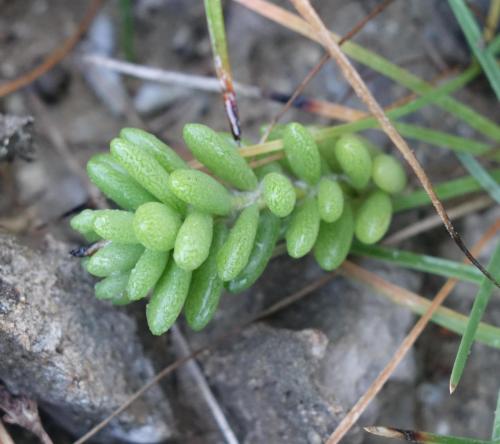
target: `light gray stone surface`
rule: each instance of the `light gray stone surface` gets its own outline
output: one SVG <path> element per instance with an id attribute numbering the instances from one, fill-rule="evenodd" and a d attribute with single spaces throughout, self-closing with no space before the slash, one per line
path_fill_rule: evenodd
<path id="1" fill-rule="evenodd" d="M 78 260 L 70 257 L 65 245 L 48 240 L 44 251 L 40 252 L 22 245 L 12 237 L 0 233 L 0 378 L 13 394 L 22 394 L 32 398 L 64 428 L 77 435 L 82 434 L 118 407 L 153 374 L 151 362 L 146 358 L 136 335 L 136 322 L 122 311 L 97 300 L 93 297 L 92 279 L 81 267 Z M 169 404 L 158 388 L 153 388 L 100 434 L 101 442 L 109 442 L 112 437 L 135 443 L 149 443 L 158 442 L 172 436 L 174 432 Z"/>

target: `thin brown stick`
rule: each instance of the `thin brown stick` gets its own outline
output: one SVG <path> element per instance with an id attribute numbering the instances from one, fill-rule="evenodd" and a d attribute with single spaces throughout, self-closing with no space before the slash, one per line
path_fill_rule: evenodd
<path id="1" fill-rule="evenodd" d="M 274 304 L 260 313 L 259 315 L 228 331 L 223 335 L 217 338 L 210 343 L 197 349 L 190 354 L 177 360 L 163 369 L 153 378 L 144 385 L 130 397 L 118 408 L 114 411 L 106 418 L 96 425 L 84 435 L 72 444 L 82 444 L 86 442 L 110 423 L 110 421 L 127 409 L 130 405 L 143 395 L 146 391 L 175 370 L 201 354 L 212 349 L 221 344 L 226 340 L 233 338 L 251 324 L 261 320 L 287 307 L 308 295 L 325 285 L 337 276 L 337 272 L 333 271 L 320 277 L 318 279 Z"/>
<path id="2" fill-rule="evenodd" d="M 311 80 L 315 77 L 330 58 L 330 57 L 327 51 L 317 64 L 313 67 L 302 81 L 297 87 L 284 106 L 272 119 L 261 139 L 259 143 L 264 143 L 275 125 L 284 115 L 290 108 L 298 97 L 304 90 Z M 365 25 L 389 6 L 394 0 L 384 0 L 381 4 L 377 5 L 372 11 L 361 20 L 344 36 L 339 40 L 339 46 L 354 37 L 357 33 L 363 29 Z"/>
<path id="3" fill-rule="evenodd" d="M 0 85 L 0 97 L 3 97 L 20 89 L 30 84 L 51 69 L 67 56 L 76 45 L 87 30 L 102 4 L 102 0 L 92 0 L 83 18 L 75 32 L 64 43 L 45 58 L 40 64 L 30 71 L 18 78 Z"/>
<path id="4" fill-rule="evenodd" d="M 358 96 L 367 106 L 370 111 L 379 123 L 382 129 L 396 146 L 415 173 L 420 182 L 427 193 L 451 238 L 465 255 L 491 282 L 500 288 L 500 283 L 487 271 L 468 249 L 449 218 L 443 205 L 439 199 L 427 175 L 414 154 L 406 142 L 395 128 L 362 79 L 357 71 L 342 51 L 308 0 L 291 0 L 295 7 L 312 28 L 333 59 L 337 62 L 345 78 L 355 91 Z"/>
<path id="5" fill-rule="evenodd" d="M 431 304 L 402 342 L 391 359 L 366 391 L 343 419 L 328 439 L 326 444 L 336 444 L 340 441 L 356 422 L 371 402 L 380 391 L 421 334 L 437 309 L 444 301 L 454 288 L 459 281 L 453 278 L 446 281 L 446 282 L 436 295 Z M 500 219 L 497 219 L 472 249 L 474 254 L 478 254 L 496 234 L 500 228 Z M 348 276 L 356 273 L 358 267 L 346 261 L 342 267 L 342 272 Z"/>

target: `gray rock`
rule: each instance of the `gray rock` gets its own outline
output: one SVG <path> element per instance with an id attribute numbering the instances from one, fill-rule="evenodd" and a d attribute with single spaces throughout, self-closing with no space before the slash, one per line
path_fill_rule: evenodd
<path id="1" fill-rule="evenodd" d="M 301 301 L 284 311 L 273 321 L 274 325 L 296 329 L 312 328 L 322 331 L 329 340 L 324 359 L 319 363 L 318 381 L 324 389 L 323 393 L 332 398 L 347 412 L 371 384 L 390 359 L 411 326 L 414 317 L 409 310 L 399 307 L 388 301 L 374 291 L 350 279 L 337 277 L 328 284 Z M 371 261 L 362 261 L 362 266 L 391 282 L 417 292 L 423 279 L 417 273 Z M 416 374 L 415 358 L 412 350 L 391 377 L 390 381 L 409 384 L 414 381 Z M 360 421 L 361 425 L 372 425 L 380 414 L 382 407 L 377 396 L 372 402 Z M 346 442 L 353 443 L 359 442 L 355 434 L 361 431 L 356 426 L 352 433 L 346 437 Z M 311 274 L 314 267 L 310 264 L 307 268 Z"/>
<path id="2" fill-rule="evenodd" d="M 34 152 L 32 137 L 33 118 L 30 116 L 22 116 L 6 115 L 0 114 L 0 161 L 12 160 L 15 156 L 26 160 L 32 160 Z"/>
<path id="3" fill-rule="evenodd" d="M 301 428 L 302 432 L 312 430 L 324 439 L 324 429 L 311 427 L 297 419 L 301 407 L 297 400 L 294 407 L 282 396 L 282 387 L 300 387 L 294 368 L 287 368 L 283 362 L 293 362 L 304 349 L 295 335 L 311 332 L 322 338 L 320 348 L 308 343 L 308 350 L 319 349 L 308 372 L 309 386 L 321 387 L 320 391 L 310 390 L 309 395 L 321 406 L 326 402 L 335 409 L 335 414 L 325 427 L 331 433 L 338 422 L 370 385 L 389 360 L 411 326 L 414 316 L 406 309 L 396 306 L 373 291 L 349 279 L 338 277 L 325 286 L 267 320 L 273 327 L 246 330 L 243 340 L 235 336 L 233 345 L 203 362 L 216 395 L 230 416 L 230 422 L 240 434 L 244 442 L 282 442 L 299 443 L 308 442 L 304 433 L 291 433 L 292 437 L 279 435 L 281 428 L 293 430 Z M 213 323 L 201 334 L 190 334 L 190 341 L 198 346 L 208 343 L 279 300 L 299 290 L 323 274 L 311 257 L 298 260 L 282 257 L 272 260 L 262 279 L 251 289 L 240 295 L 226 295 Z M 371 261 L 364 261 L 362 265 L 391 282 L 417 292 L 422 284 L 421 274 Z M 391 378 L 393 399 L 406 391 L 409 385 L 414 383 L 416 372 L 414 355 L 411 351 Z M 377 396 L 361 420 L 362 425 L 371 425 L 375 423 L 382 410 L 382 405 Z M 359 426 L 355 427 L 345 440 L 351 444 L 362 442 L 364 435 Z M 265 386 L 266 396 L 248 386 L 255 373 L 261 382 L 267 378 L 267 384 L 260 383 L 259 387 Z M 405 409 L 402 424 L 413 424 L 413 410 Z M 277 439 L 266 441 L 263 430 L 272 430 Z M 271 345 L 266 344 L 265 335 L 278 336 L 282 343 L 275 339 L 269 339 Z M 251 422 L 266 424 L 260 432 Z M 267 374 L 258 366 L 268 365 Z M 269 414 L 268 410 L 279 413 Z"/>
<path id="4" fill-rule="evenodd" d="M 13 394 L 23 394 L 38 401 L 40 406 L 67 430 L 76 435 L 81 435 L 119 406 L 153 374 L 152 363 L 146 358 L 136 335 L 136 322 L 123 312 L 93 298 L 92 280 L 77 261 L 68 256 L 66 245 L 48 240 L 44 252 L 39 252 L 22 245 L 12 237 L 0 233 L 0 357 L 0 378 Z M 153 443 L 169 438 L 174 434 L 169 403 L 157 386 L 149 391 L 100 433 L 100 441 L 107 442 L 114 439 L 137 443 Z"/>
<path id="5" fill-rule="evenodd" d="M 284 442 L 289 443 L 321 443 L 338 422 L 341 408 L 323 393 L 315 378 L 315 373 L 325 352 L 328 340 L 322 333 L 316 330 L 305 330 L 298 332 L 257 324 L 247 329 L 229 345 L 215 350 L 203 359 L 205 373 L 242 443 Z"/>

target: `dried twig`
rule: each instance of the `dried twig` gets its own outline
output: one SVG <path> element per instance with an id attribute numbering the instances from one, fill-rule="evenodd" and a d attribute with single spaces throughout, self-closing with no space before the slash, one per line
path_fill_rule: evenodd
<path id="1" fill-rule="evenodd" d="M 0 98 L 14 92 L 28 85 L 57 65 L 62 59 L 66 57 L 79 41 L 86 31 L 100 8 L 103 0 L 92 0 L 88 8 L 84 17 L 80 23 L 76 31 L 59 47 L 54 50 L 43 62 L 27 73 L 16 79 L 0 85 Z"/>
<path id="2" fill-rule="evenodd" d="M 94 54 L 82 56 L 81 60 L 85 63 L 90 63 L 105 67 L 123 74 L 150 81 L 165 84 L 174 84 L 178 86 L 203 91 L 220 93 L 220 83 L 216 77 L 195 75 L 172 71 L 131 63 Z M 296 108 L 326 116 L 332 119 L 344 121 L 353 121 L 366 117 L 366 113 L 356 109 L 333 103 L 301 96 L 295 99 L 292 105 Z M 273 90 L 263 90 L 256 86 L 241 83 L 233 81 L 234 91 L 242 97 L 257 99 L 264 99 L 280 103 L 286 102 L 290 96 Z"/>
<path id="3" fill-rule="evenodd" d="M 213 417 L 226 441 L 229 444 L 238 444 L 238 440 L 216 398 L 213 394 L 209 386 L 203 373 L 195 359 L 193 359 L 186 363 L 185 368 L 187 372 L 197 386 L 201 395 L 204 399 L 211 412 Z M 171 330 L 171 337 L 178 356 L 183 358 L 191 355 L 191 351 L 188 343 L 178 326 L 174 325 Z"/>
<path id="4" fill-rule="evenodd" d="M 291 0 L 298 11 L 316 32 L 321 42 L 328 51 L 331 57 L 336 60 L 344 76 L 353 88 L 358 96 L 367 106 L 380 125 L 382 129 L 396 146 L 411 167 L 427 193 L 450 236 L 464 254 L 486 277 L 499 288 L 500 284 L 470 252 L 452 223 L 443 205 L 436 194 L 430 180 L 411 149 L 388 118 L 356 70 L 340 48 L 308 0 Z"/>
<path id="5" fill-rule="evenodd" d="M 39 416 L 37 404 L 35 401 L 23 396 L 17 397 L 13 397 L 4 386 L 0 385 L 0 409 L 5 412 L 3 419 L 4 422 L 18 425 L 30 431 L 37 436 L 43 444 L 53 444 L 53 442 L 44 429 Z"/>
<path id="6" fill-rule="evenodd" d="M 337 444 L 345 435 L 356 422 L 372 400 L 377 395 L 416 341 L 438 308 L 444 301 L 458 283 L 458 279 L 449 279 L 436 295 L 431 304 L 402 342 L 389 362 L 379 374 L 375 380 L 339 424 L 327 441 L 327 444 Z M 497 219 L 495 223 L 488 229 L 472 250 L 474 254 L 478 254 L 496 234 L 500 228 L 500 219 Z M 348 275 L 356 272 L 357 267 L 347 261 L 342 267 L 342 273 Z"/>

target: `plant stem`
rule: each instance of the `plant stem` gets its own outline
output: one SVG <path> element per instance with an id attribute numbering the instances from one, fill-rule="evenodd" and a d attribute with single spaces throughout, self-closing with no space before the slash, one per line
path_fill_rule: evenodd
<path id="1" fill-rule="evenodd" d="M 473 176 L 465 176 L 458 179 L 449 180 L 436 185 L 435 190 L 440 199 L 445 200 L 474 192 L 481 191 L 482 187 Z M 395 212 L 407 210 L 428 205 L 430 200 L 425 192 L 420 190 L 404 195 L 396 196 L 393 200 L 393 207 Z M 500 182 L 500 169 L 493 170 L 489 170 L 489 174 L 495 181 Z"/>
<path id="2" fill-rule="evenodd" d="M 368 257 L 392 263 L 402 267 L 421 271 L 450 278 L 454 278 L 478 284 L 482 283 L 482 274 L 474 267 L 461 263 L 437 257 L 415 253 L 407 251 L 379 246 L 380 245 L 364 245 L 360 243 L 354 243 L 350 252 L 355 255 Z"/>
<path id="3" fill-rule="evenodd" d="M 457 153 L 457 157 L 463 165 L 469 172 L 492 198 L 498 203 L 500 203 L 500 187 L 497 183 L 491 176 L 474 157 L 467 153 Z"/>
<path id="4" fill-rule="evenodd" d="M 392 63 L 381 56 L 350 41 L 343 44 L 343 50 L 351 57 L 360 63 L 389 78 L 395 82 L 406 87 L 419 95 L 424 95 L 432 91 L 433 87 L 429 84 L 406 70 Z M 298 16 L 265 0 L 234 0 L 259 14 L 315 41 L 320 40 L 309 24 Z M 500 141 L 500 126 L 491 120 L 480 114 L 468 106 L 449 96 L 443 96 L 434 103 L 463 121 L 476 130 L 496 141 Z M 339 40 L 339 36 L 332 33 L 334 39 Z"/>
<path id="5" fill-rule="evenodd" d="M 478 291 L 468 320 L 467 325 L 460 344 L 454 364 L 450 379 L 450 393 L 453 393 L 461 378 L 477 332 L 480 321 L 485 311 L 493 290 L 493 283 L 488 279 L 484 279 Z M 500 241 L 497 246 L 488 266 L 488 270 L 495 276 L 500 276 Z"/>
<path id="6" fill-rule="evenodd" d="M 121 26 L 121 36 L 122 46 L 125 56 L 128 61 L 132 61 L 135 59 L 134 52 L 134 23 L 132 1 L 130 0 L 120 0 Z"/>
<path id="7" fill-rule="evenodd" d="M 478 25 L 467 5 L 463 0 L 447 0 L 462 30 L 473 53 L 479 62 L 488 80 L 498 99 L 500 100 L 500 69 L 494 56 L 486 48 Z"/>
<path id="8" fill-rule="evenodd" d="M 221 0 L 204 0 L 207 22 L 210 36 L 216 73 L 221 85 L 225 110 L 229 121 L 231 132 L 236 141 L 241 140 L 241 129 L 237 104 L 232 78 L 232 74 L 229 59 Z"/>
<path id="9" fill-rule="evenodd" d="M 345 261 L 339 269 L 339 273 L 358 281 L 372 289 L 392 302 L 407 308 L 413 312 L 420 315 L 424 314 L 431 304 L 431 301 L 412 292 L 404 288 L 388 282 L 377 275 L 362 268 L 349 261 Z M 465 332 L 468 318 L 461 314 L 445 307 L 439 307 L 436 311 L 432 318 L 433 322 L 449 330 L 461 335 Z M 476 333 L 475 340 L 494 348 L 500 349 L 500 328 L 481 322 L 480 322 Z"/>

